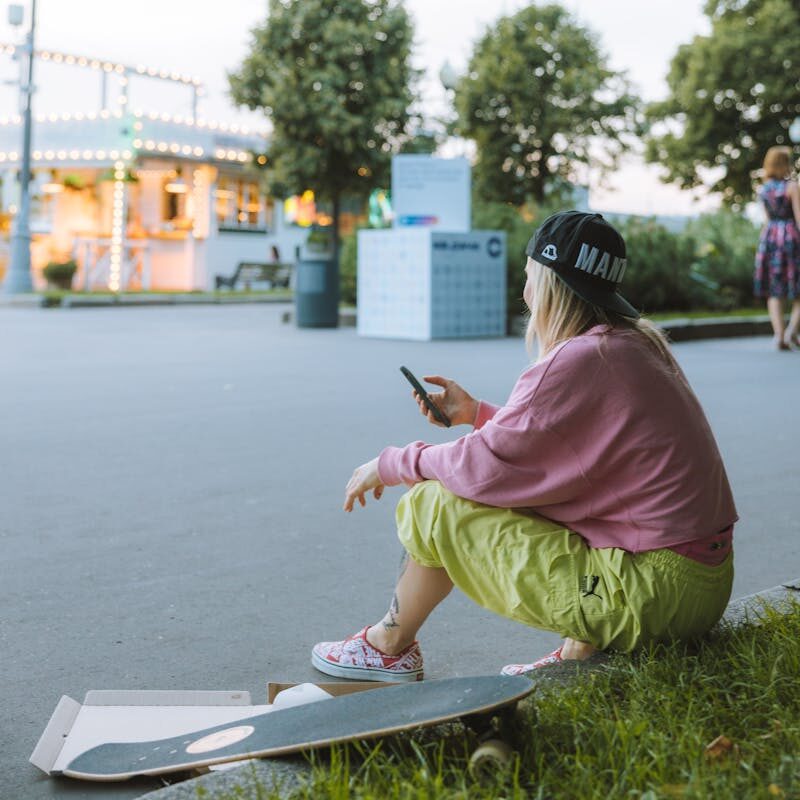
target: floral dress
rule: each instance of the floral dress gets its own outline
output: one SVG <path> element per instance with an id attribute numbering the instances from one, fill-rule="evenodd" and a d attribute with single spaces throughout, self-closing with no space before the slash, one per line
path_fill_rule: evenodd
<path id="1" fill-rule="evenodd" d="M 764 183 L 760 189 L 758 195 L 766 210 L 768 221 L 761 234 L 755 258 L 754 283 L 754 296 L 759 297 L 787 297 L 791 299 L 800 298 L 800 232 L 795 222 L 790 198 L 787 194 L 788 181 L 772 179 Z"/>

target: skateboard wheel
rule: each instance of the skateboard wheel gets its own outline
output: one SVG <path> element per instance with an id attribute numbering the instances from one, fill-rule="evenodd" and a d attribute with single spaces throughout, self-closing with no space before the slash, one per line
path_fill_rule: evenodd
<path id="1" fill-rule="evenodd" d="M 474 778 L 479 779 L 490 776 L 494 773 L 509 766 L 513 762 L 514 750 L 505 742 L 498 739 L 490 739 L 481 744 L 472 754 L 469 761 L 469 771 Z"/>

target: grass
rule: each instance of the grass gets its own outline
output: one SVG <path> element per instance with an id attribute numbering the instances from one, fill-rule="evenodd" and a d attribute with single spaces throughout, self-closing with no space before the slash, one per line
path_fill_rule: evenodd
<path id="1" fill-rule="evenodd" d="M 763 624 L 723 629 L 691 649 L 681 645 L 659 646 L 633 657 L 617 656 L 602 670 L 585 674 L 567 688 L 539 689 L 521 711 L 517 760 L 486 783 L 473 782 L 465 766 L 473 743 L 468 732 L 458 724 L 385 740 L 371 747 L 334 749 L 329 756 L 315 755 L 311 782 L 291 796 L 308 800 L 456 800 L 496 798 L 550 800 L 654 800 L 678 798 L 689 800 L 800 799 L 800 603 L 794 603 L 787 614 L 765 608 Z M 197 795 L 204 800 L 276 800 L 283 795 L 269 787 L 213 794 L 201 788 Z M 726 738 L 708 748 L 720 735 Z"/>
<path id="2" fill-rule="evenodd" d="M 197 290 L 189 292 L 183 291 L 154 291 L 124 292 L 118 293 L 99 291 L 84 292 L 49 289 L 42 294 L 43 304 L 47 307 L 59 307 L 65 298 L 83 298 L 116 302 L 127 297 L 140 298 L 168 298 L 184 296 L 199 299 L 224 303 L 237 301 L 249 298 L 269 298 L 291 300 L 294 293 L 289 289 L 277 288 L 268 290 L 207 291 Z"/>
<path id="3" fill-rule="evenodd" d="M 702 310 L 659 312 L 651 314 L 647 314 L 647 318 L 655 322 L 679 319 L 725 319 L 733 317 L 752 317 L 763 316 L 767 313 L 766 308 L 760 308 L 747 307 L 723 311 L 718 309 L 714 310 Z"/>

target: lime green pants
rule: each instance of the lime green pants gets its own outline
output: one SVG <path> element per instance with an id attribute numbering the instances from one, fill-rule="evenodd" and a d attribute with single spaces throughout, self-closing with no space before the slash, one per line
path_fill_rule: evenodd
<path id="1" fill-rule="evenodd" d="M 615 548 L 592 549 L 580 535 L 542 517 L 483 505 L 455 496 L 437 482 L 427 481 L 412 488 L 401 500 L 397 509 L 398 536 L 412 559 L 423 566 L 444 568 L 456 587 L 481 606 L 529 626 L 550 631 L 606 649 L 628 652 L 649 642 L 694 638 L 707 632 L 721 617 L 730 597 L 733 575 L 732 553 L 720 566 L 707 566 L 665 549 L 636 554 Z"/>

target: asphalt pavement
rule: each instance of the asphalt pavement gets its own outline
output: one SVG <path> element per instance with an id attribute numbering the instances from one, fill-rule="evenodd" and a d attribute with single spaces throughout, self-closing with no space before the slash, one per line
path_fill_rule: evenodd
<path id="1" fill-rule="evenodd" d="M 0 642 L 2 697 L 0 800 L 132 798 L 160 785 L 157 781 L 99 785 L 45 777 L 26 761 L 62 694 L 81 700 L 90 689 L 231 689 L 251 691 L 254 702 L 264 702 L 266 680 L 306 681 L 320 678 L 309 664 L 309 647 L 318 640 L 341 638 L 383 616 L 393 585 L 400 554 L 392 520 L 400 488 L 348 516 L 341 511 L 343 488 L 354 467 L 376 455 L 384 445 L 420 439 L 443 441 L 459 434 L 430 427 L 419 414 L 398 367 L 454 377 L 476 396 L 502 403 L 528 359 L 520 339 L 418 342 L 361 339 L 352 328 L 304 331 L 281 322 L 281 305 L 104 309 L 0 308 L 0 472 L 3 512 L 0 522 Z M 800 518 L 796 505 L 800 382 L 800 354 L 774 352 L 768 337 L 678 343 L 674 349 L 709 416 L 727 465 L 741 517 L 735 533 L 736 573 L 734 596 L 742 596 L 796 577 L 800 563 Z M 536 657 L 552 649 L 558 638 L 495 617 L 455 593 L 433 615 L 421 634 L 428 677 L 493 673 L 507 662 Z"/>

